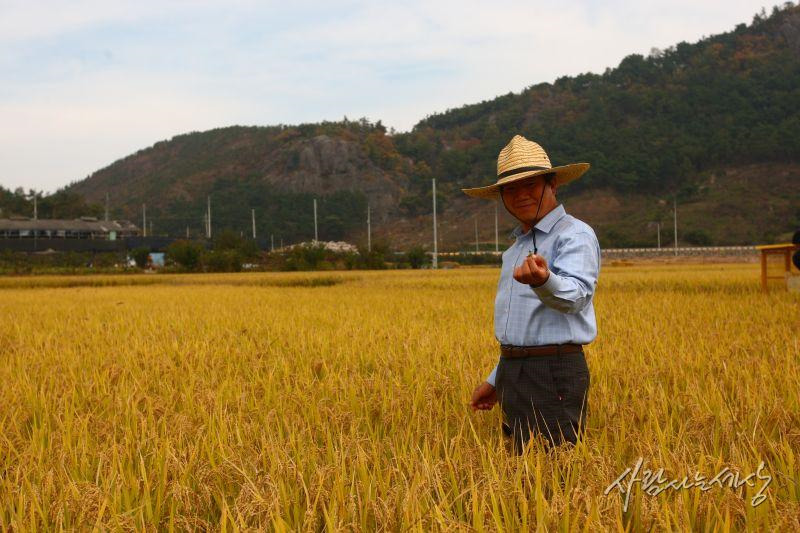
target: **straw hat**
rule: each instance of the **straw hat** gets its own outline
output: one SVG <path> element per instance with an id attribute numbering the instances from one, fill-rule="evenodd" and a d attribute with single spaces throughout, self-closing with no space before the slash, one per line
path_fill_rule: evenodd
<path id="1" fill-rule="evenodd" d="M 552 168 L 549 158 L 543 148 L 535 142 L 528 140 L 520 135 L 515 135 L 511 140 L 499 153 L 497 165 L 497 183 L 482 187 L 462 189 L 467 195 L 480 198 L 499 198 L 499 187 L 508 183 L 537 175 L 554 173 L 556 185 L 563 185 L 579 177 L 590 168 L 589 163 L 576 163 Z"/>

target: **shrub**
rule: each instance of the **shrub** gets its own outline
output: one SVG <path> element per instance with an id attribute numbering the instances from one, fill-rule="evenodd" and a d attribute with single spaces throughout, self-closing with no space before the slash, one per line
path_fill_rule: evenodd
<path id="1" fill-rule="evenodd" d="M 405 260 L 407 261 L 411 268 L 416 269 L 422 268 L 426 264 L 430 263 L 430 260 L 424 249 L 420 245 L 412 248 L 406 253 Z"/>
<path id="2" fill-rule="evenodd" d="M 136 263 L 139 268 L 144 268 L 147 266 L 147 262 L 150 251 L 149 247 L 138 247 L 131 250 L 130 254 Z"/>
<path id="3" fill-rule="evenodd" d="M 242 265 L 244 258 L 238 250 L 214 250 L 204 254 L 203 258 L 203 262 L 208 271 L 217 272 L 240 272 L 242 269 Z"/>
<path id="4" fill-rule="evenodd" d="M 203 255 L 205 251 L 205 247 L 200 243 L 184 240 L 177 240 L 170 244 L 167 248 L 166 252 L 168 257 L 185 269 L 191 271 L 195 271 L 200 268 Z"/>
<path id="5" fill-rule="evenodd" d="M 698 246 L 707 246 L 711 245 L 712 241 L 711 237 L 703 230 L 692 230 L 684 233 L 684 240 L 689 243 Z"/>

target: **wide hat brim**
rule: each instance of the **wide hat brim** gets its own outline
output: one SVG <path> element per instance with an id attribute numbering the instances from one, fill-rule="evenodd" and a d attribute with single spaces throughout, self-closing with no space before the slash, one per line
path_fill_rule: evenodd
<path id="1" fill-rule="evenodd" d="M 526 171 L 499 179 L 496 183 L 487 186 L 474 188 L 460 189 L 466 194 L 473 197 L 490 199 L 499 198 L 500 193 L 499 191 L 500 187 L 509 183 L 523 179 L 543 174 L 555 174 L 555 182 L 557 186 L 561 186 L 578 178 L 590 168 L 590 164 L 581 162 L 546 169 Z"/>

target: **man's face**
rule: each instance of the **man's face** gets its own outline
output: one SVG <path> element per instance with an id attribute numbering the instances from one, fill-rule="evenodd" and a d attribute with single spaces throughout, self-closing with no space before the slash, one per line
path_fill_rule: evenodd
<path id="1" fill-rule="evenodd" d="M 529 224 L 536 216 L 538 207 L 540 218 L 557 205 L 554 185 L 546 185 L 544 175 L 539 175 L 514 182 L 507 185 L 502 186 L 501 191 L 503 202 L 507 210 L 516 218 Z M 539 203 L 540 196 L 542 204 L 539 209 Z"/>

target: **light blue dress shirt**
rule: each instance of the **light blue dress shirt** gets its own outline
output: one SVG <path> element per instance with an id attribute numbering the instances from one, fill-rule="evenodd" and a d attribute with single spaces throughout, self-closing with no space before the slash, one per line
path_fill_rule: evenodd
<path id="1" fill-rule="evenodd" d="M 495 335 L 499 343 L 518 346 L 533 346 L 551 344 L 588 344 L 596 337 L 597 329 L 592 299 L 598 280 L 601 256 L 599 244 L 594 232 L 590 226 L 565 212 L 564 206 L 560 204 L 539 220 L 532 230 L 522 233 L 522 226 L 517 226 L 509 235 L 517 241 L 502 254 L 502 266 L 495 303 L 494 321 Z M 513 279 L 514 268 L 521 265 L 533 247 L 532 231 L 536 232 L 537 251 L 547 262 L 550 273 L 548 281 L 536 288 Z M 485 380 L 494 387 L 497 365 Z"/>

